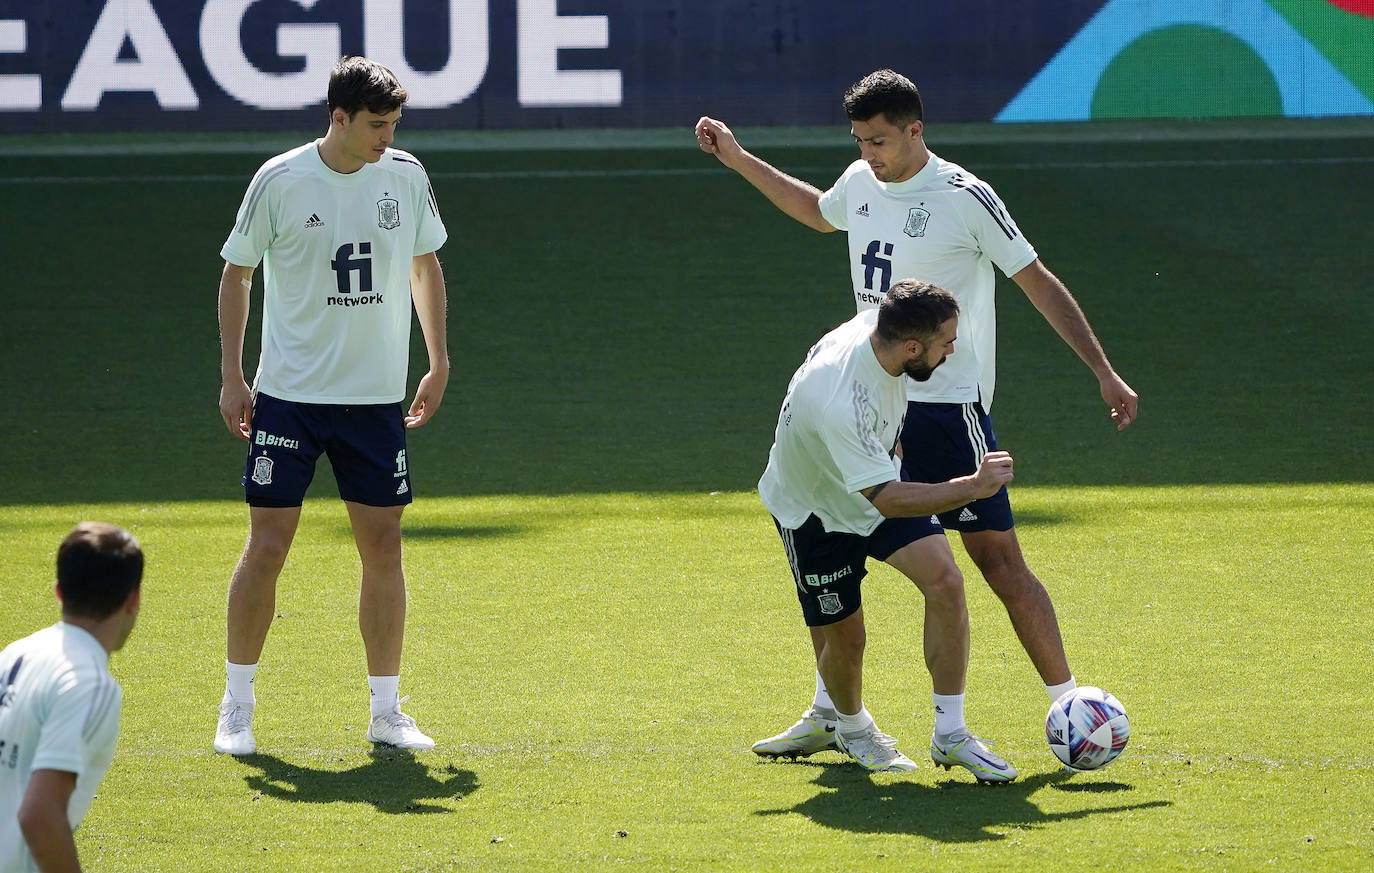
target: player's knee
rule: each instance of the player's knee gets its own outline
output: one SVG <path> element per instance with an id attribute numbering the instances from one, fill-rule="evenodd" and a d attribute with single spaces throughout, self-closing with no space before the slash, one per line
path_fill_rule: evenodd
<path id="1" fill-rule="evenodd" d="M 971 558 L 985 579 L 996 589 L 1000 587 L 1013 588 L 1034 579 L 1015 538 L 1000 538 L 966 544 Z"/>
<path id="2" fill-rule="evenodd" d="M 920 586 L 927 603 L 932 606 L 951 608 L 962 608 L 964 604 L 964 578 L 958 567 L 951 562 L 933 568 L 925 575 Z"/>
<path id="3" fill-rule="evenodd" d="M 866 628 L 862 622 L 847 620 L 824 628 L 825 644 L 826 648 L 835 654 L 848 660 L 861 659 L 866 646 Z"/>
<path id="4" fill-rule="evenodd" d="M 292 541 L 292 537 L 273 530 L 258 529 L 251 532 L 244 553 L 243 562 L 252 566 L 266 568 L 275 567 L 279 568 L 284 564 Z"/>

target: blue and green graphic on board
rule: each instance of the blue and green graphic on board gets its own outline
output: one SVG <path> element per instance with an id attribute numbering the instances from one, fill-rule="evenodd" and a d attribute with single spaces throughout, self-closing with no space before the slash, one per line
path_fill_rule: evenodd
<path id="1" fill-rule="evenodd" d="M 1374 0 L 1110 0 L 996 116 L 997 121 L 1085 120 L 1106 118 L 1252 116 L 1325 116 L 1374 114 Z"/>

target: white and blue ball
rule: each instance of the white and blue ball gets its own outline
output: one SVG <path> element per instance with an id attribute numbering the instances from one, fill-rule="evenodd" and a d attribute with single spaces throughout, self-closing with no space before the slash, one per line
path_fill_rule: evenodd
<path id="1" fill-rule="evenodd" d="M 1078 770 L 1093 770 L 1103 767 L 1119 756 L 1127 744 L 1131 731 L 1125 708 L 1115 696 L 1097 687 L 1082 686 L 1064 693 L 1051 705 L 1046 720 L 1046 733 L 1051 750 L 1065 765 Z"/>

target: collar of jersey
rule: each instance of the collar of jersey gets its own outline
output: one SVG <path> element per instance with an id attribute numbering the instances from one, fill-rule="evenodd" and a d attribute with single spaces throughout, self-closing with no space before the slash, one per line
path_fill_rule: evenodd
<path id="1" fill-rule="evenodd" d="M 919 190 L 927 186 L 938 174 L 938 165 L 942 161 L 931 151 L 930 157 L 925 166 L 911 178 L 902 182 L 888 183 L 875 179 L 881 190 L 888 194 L 899 196 Z"/>
<path id="2" fill-rule="evenodd" d="M 333 170 L 324 162 L 319 152 L 319 147 L 322 143 L 323 139 L 318 139 L 314 141 L 314 147 L 308 150 L 312 157 L 312 161 L 320 177 L 336 185 L 350 187 L 363 184 L 375 169 L 375 164 L 365 163 L 359 170 L 349 174 L 343 174 Z"/>
<path id="3" fill-rule="evenodd" d="M 59 629 L 65 639 L 70 640 L 88 649 L 92 655 L 98 655 L 102 664 L 108 664 L 109 654 L 101 643 L 91 633 L 80 626 L 60 621 L 54 626 Z"/>

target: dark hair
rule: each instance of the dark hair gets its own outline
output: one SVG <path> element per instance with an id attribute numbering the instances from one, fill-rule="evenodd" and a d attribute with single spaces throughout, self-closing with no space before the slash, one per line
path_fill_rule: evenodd
<path id="1" fill-rule="evenodd" d="M 81 522 L 65 537 L 58 549 L 56 561 L 58 591 L 62 594 L 62 614 L 103 620 L 118 610 L 141 583 L 144 560 L 140 544 L 129 532 L 115 525 L 98 522 Z"/>
<path id="2" fill-rule="evenodd" d="M 936 333 L 943 323 L 958 315 L 959 307 L 955 297 L 949 292 L 930 283 L 914 279 L 902 279 L 891 286 L 880 304 L 876 331 L 881 340 L 889 344 L 915 339 L 925 342 Z"/>
<path id="3" fill-rule="evenodd" d="M 408 99 L 408 93 L 400 84 L 389 68 L 362 56 L 345 56 L 336 64 L 331 72 L 327 93 L 327 106 L 331 114 L 335 108 L 341 108 L 351 117 L 363 109 L 381 115 L 389 114 L 402 106 Z"/>
<path id="4" fill-rule="evenodd" d="M 850 120 L 867 121 L 881 114 L 891 123 L 900 127 L 915 121 L 923 121 L 923 107 L 919 92 L 913 82 L 904 76 L 889 69 L 882 69 L 871 73 L 849 87 L 843 98 L 843 105 L 847 116 Z"/>

